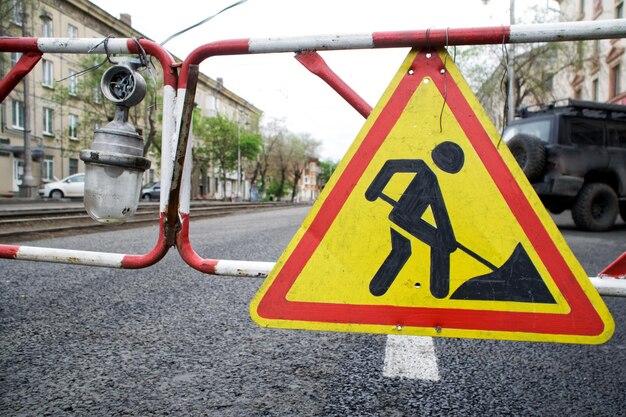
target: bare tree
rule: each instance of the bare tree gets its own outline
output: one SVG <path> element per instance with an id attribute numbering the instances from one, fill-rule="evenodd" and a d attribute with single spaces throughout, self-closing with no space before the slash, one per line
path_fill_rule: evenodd
<path id="1" fill-rule="evenodd" d="M 268 186 L 267 179 L 273 163 L 282 159 L 277 150 L 283 143 L 287 134 L 287 130 L 282 121 L 274 119 L 265 126 L 262 131 L 262 141 L 261 150 L 257 159 L 253 175 L 252 183 L 254 184 L 258 175 L 259 181 L 259 193 L 262 195 Z"/>
<path id="2" fill-rule="evenodd" d="M 317 158 L 317 152 L 321 144 L 320 142 L 314 139 L 308 134 L 301 134 L 299 135 L 290 135 L 288 139 L 289 146 L 291 147 L 289 166 L 290 168 L 292 184 L 291 198 L 292 203 L 295 199 L 297 194 L 298 185 L 303 175 L 306 168 L 307 162 L 314 158 Z"/>

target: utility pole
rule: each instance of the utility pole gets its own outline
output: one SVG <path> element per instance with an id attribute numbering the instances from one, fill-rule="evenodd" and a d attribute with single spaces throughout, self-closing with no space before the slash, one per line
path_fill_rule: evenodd
<path id="1" fill-rule="evenodd" d="M 241 153 L 240 138 L 241 134 L 240 129 L 241 122 L 240 121 L 240 110 L 237 113 L 237 201 L 241 201 Z"/>
<path id="2" fill-rule="evenodd" d="M 515 44 L 509 44 L 509 51 L 507 63 L 508 84 L 507 99 L 507 113 L 506 124 L 510 123 L 514 120 L 516 103 L 515 96 L 515 70 L 514 66 L 515 56 Z M 510 0 L 510 26 L 514 25 L 515 19 L 514 13 L 515 7 L 515 0 Z"/>
<path id="3" fill-rule="evenodd" d="M 37 187 L 32 172 L 32 154 L 30 112 L 30 90 L 28 81 L 29 75 L 23 77 L 23 91 L 24 129 L 23 133 L 24 147 L 24 168 L 22 182 L 20 185 L 20 197 L 34 199 L 38 197 Z M 29 37 L 30 35 L 27 27 L 29 15 L 27 11 L 27 5 L 24 6 L 22 17 L 22 36 Z"/>

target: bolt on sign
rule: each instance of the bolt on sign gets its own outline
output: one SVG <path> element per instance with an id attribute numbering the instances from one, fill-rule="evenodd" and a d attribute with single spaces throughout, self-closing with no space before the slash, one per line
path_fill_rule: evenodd
<path id="1" fill-rule="evenodd" d="M 602 343 L 611 338 L 614 328 L 612 317 L 525 177 L 446 51 L 412 51 L 407 57 L 315 205 L 251 303 L 251 317 L 261 326 L 282 328 L 575 343 Z"/>

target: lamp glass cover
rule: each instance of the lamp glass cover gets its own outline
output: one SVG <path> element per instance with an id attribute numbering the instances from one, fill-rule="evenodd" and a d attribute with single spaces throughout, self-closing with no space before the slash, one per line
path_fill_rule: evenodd
<path id="1" fill-rule="evenodd" d="M 87 213 L 95 220 L 102 223 L 122 223 L 134 215 L 138 205 L 138 198 L 142 184 L 143 171 L 120 167 L 90 163 L 85 163 L 86 170 L 84 202 Z"/>

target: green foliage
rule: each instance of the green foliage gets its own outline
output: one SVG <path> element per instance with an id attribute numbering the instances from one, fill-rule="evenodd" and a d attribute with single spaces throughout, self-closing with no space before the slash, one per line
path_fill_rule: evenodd
<path id="1" fill-rule="evenodd" d="M 240 137 L 241 157 L 251 160 L 257 157 L 257 156 L 261 150 L 262 139 L 261 135 L 257 132 L 250 132 L 245 130 L 239 132 Z"/>
<path id="2" fill-rule="evenodd" d="M 338 164 L 336 161 L 328 160 L 321 160 L 320 163 L 321 172 L 320 173 L 320 178 L 323 185 L 325 185 L 329 180 L 332 174 L 336 169 Z"/>
<path id="3" fill-rule="evenodd" d="M 281 185 L 281 181 L 274 179 L 273 178 L 267 187 L 266 191 L 266 195 L 265 200 L 278 200 L 287 194 L 292 187 L 292 183 L 288 181 L 282 182 L 282 188 Z"/>
<path id="4" fill-rule="evenodd" d="M 193 116 L 193 134 L 195 139 L 193 148 L 194 162 L 205 170 L 211 161 L 216 164 L 220 172 L 223 186 L 222 195 L 226 197 L 225 186 L 227 174 L 237 169 L 239 154 L 242 160 L 252 160 L 256 159 L 261 149 L 262 139 L 260 134 L 241 129 L 237 124 L 220 115 L 213 117 L 205 117 L 200 109 L 195 109 Z"/>
<path id="5" fill-rule="evenodd" d="M 256 158 L 260 151 L 261 147 L 261 138 L 260 134 L 247 131 L 238 127 L 237 124 L 220 115 L 210 118 L 203 115 L 201 109 L 195 109 L 193 116 L 193 133 L 196 140 L 194 144 L 194 149 L 198 155 L 208 160 L 217 161 L 223 170 L 230 171 L 236 169 L 238 158 L 238 150 L 241 154 L 241 158 L 250 159 Z"/>

